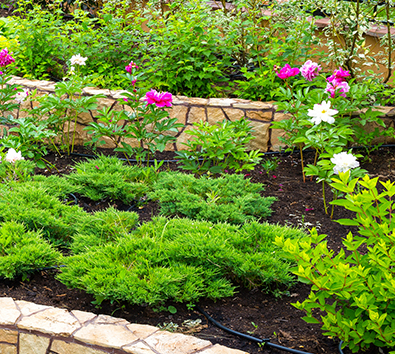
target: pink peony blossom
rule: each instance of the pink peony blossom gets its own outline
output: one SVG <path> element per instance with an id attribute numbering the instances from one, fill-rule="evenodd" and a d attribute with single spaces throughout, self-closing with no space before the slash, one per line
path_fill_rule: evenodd
<path id="1" fill-rule="evenodd" d="M 336 93 L 340 93 L 340 96 L 346 97 L 346 93 L 349 92 L 350 88 L 347 82 L 346 81 L 332 80 L 332 82 L 328 82 L 326 89 L 326 91 L 330 93 L 331 98 L 334 98 Z"/>
<path id="2" fill-rule="evenodd" d="M 146 93 L 146 98 L 145 96 L 144 100 L 147 101 L 147 105 L 150 104 L 154 104 L 158 107 L 171 107 L 172 105 L 172 94 L 168 92 L 162 92 L 160 93 L 153 89 L 152 90 Z"/>
<path id="3" fill-rule="evenodd" d="M 277 72 L 277 76 L 282 79 L 286 79 L 290 77 L 292 77 L 298 75 L 300 71 L 299 68 L 291 68 L 289 64 L 286 64 L 285 66 L 281 68 L 279 72 Z"/>
<path id="4" fill-rule="evenodd" d="M 15 60 L 8 51 L 8 49 L 6 48 L 1 51 L 0 52 L 0 67 L 5 67 L 14 62 L 15 62 Z"/>
<path id="5" fill-rule="evenodd" d="M 134 68 L 138 69 L 139 68 L 132 60 L 125 68 L 125 69 L 128 73 L 132 73 L 132 69 Z"/>
<path id="6" fill-rule="evenodd" d="M 349 71 L 343 70 L 340 66 L 339 69 L 334 71 L 333 75 L 332 75 L 329 77 L 328 77 L 327 81 L 331 83 L 333 81 L 345 81 L 345 78 L 350 76 L 350 75 Z"/>
<path id="7" fill-rule="evenodd" d="M 306 80 L 311 81 L 316 77 L 319 75 L 319 71 L 322 69 L 321 66 L 316 63 L 311 61 L 312 60 L 307 60 L 300 69 L 300 71 L 302 75 Z"/>
<path id="8" fill-rule="evenodd" d="M 134 86 L 136 84 L 137 80 L 138 79 L 135 79 L 131 81 L 131 84 Z"/>

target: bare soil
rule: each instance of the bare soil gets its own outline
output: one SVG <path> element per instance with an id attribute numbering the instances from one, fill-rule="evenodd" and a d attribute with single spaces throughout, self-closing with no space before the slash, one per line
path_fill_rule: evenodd
<path id="1" fill-rule="evenodd" d="M 174 314 L 149 307 L 132 306 L 126 303 L 117 303 L 103 302 L 100 308 L 96 308 L 92 302 L 95 298 L 81 290 L 69 289 L 54 278 L 56 271 L 50 270 L 34 274 L 26 281 L 19 279 L 12 281 L 0 280 L 0 296 L 8 296 L 18 300 L 22 300 L 69 309 L 75 309 L 124 318 L 131 322 L 171 328 L 178 324 L 178 330 L 233 348 L 243 350 L 249 353 L 282 353 L 283 351 L 259 346 L 255 343 L 227 333 L 214 326 L 198 311 L 190 310 L 185 304 L 165 303 L 165 307 L 173 305 L 178 311 Z M 319 326 L 305 323 L 301 318 L 304 314 L 291 305 L 297 301 L 302 301 L 309 295 L 309 285 L 298 283 L 280 298 L 263 293 L 258 289 L 251 290 L 240 288 L 235 296 L 217 301 L 203 300 L 197 304 L 211 316 L 231 329 L 261 338 L 270 338 L 271 342 L 311 353 L 338 353 L 338 339 L 324 336 Z M 265 185 L 265 195 L 278 197 L 273 206 L 274 213 L 267 221 L 284 225 L 294 225 L 307 229 L 317 227 L 320 233 L 327 234 L 330 247 L 336 251 L 342 247 L 342 238 L 355 229 L 339 225 L 324 213 L 321 189 L 321 185 L 309 180 L 304 183 L 302 178 L 300 157 L 296 154 L 291 155 L 272 155 L 280 159 L 276 171 L 266 173 L 260 165 L 253 172 L 246 172 L 246 178 Z M 368 170 L 372 176 L 379 176 L 381 180 L 393 179 L 395 160 L 395 148 L 388 147 L 380 149 L 372 154 L 370 162 L 362 163 L 362 167 Z M 71 172 L 74 163 L 84 158 L 80 156 L 57 156 L 52 154 L 47 158 L 55 164 L 62 175 Z M 79 203 L 88 213 L 113 205 L 122 209 L 129 207 L 115 202 L 95 203 L 86 199 L 79 199 Z M 141 223 L 147 221 L 159 212 L 157 202 L 150 202 L 141 209 L 133 210 L 139 213 Z M 183 324 L 186 319 L 202 319 L 201 325 L 189 331 Z M 351 216 L 352 214 L 339 207 L 335 209 L 333 220 Z M 174 153 L 169 152 L 156 155 L 157 159 L 174 159 Z M 165 163 L 163 169 L 179 169 L 176 163 Z M 50 174 L 58 173 L 54 170 L 50 171 L 38 170 L 37 173 Z M 314 155 L 306 153 L 307 162 L 311 162 Z M 101 153 L 114 154 L 111 150 L 101 149 Z M 374 348 L 368 353 L 380 353 Z M 350 353 L 346 348 L 343 353 Z"/>

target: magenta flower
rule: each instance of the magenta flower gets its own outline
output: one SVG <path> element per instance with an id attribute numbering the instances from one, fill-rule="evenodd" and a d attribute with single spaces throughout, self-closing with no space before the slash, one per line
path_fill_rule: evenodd
<path id="1" fill-rule="evenodd" d="M 128 99 L 127 98 L 123 98 L 123 101 L 128 102 Z"/>
<path id="2" fill-rule="evenodd" d="M 138 79 L 135 79 L 131 81 L 131 84 L 134 86 L 136 84 L 137 80 Z"/>
<path id="3" fill-rule="evenodd" d="M 334 71 L 333 75 L 327 78 L 327 81 L 331 83 L 333 81 L 345 81 L 345 78 L 350 76 L 350 75 L 349 71 L 343 70 L 340 66 L 339 69 Z"/>
<path id="4" fill-rule="evenodd" d="M 300 71 L 299 68 L 291 68 L 289 64 L 286 64 L 285 66 L 281 68 L 279 72 L 276 72 L 278 77 L 281 79 L 285 79 L 298 75 Z"/>
<path id="5" fill-rule="evenodd" d="M 132 60 L 125 68 L 125 69 L 128 73 L 132 73 L 132 69 L 134 68 L 138 69 L 139 68 Z"/>
<path id="6" fill-rule="evenodd" d="M 5 67 L 11 64 L 11 63 L 15 62 L 15 60 L 8 51 L 8 49 L 6 48 L 1 51 L 0 52 L 0 67 Z"/>
<path id="7" fill-rule="evenodd" d="M 328 82 L 326 89 L 326 91 L 330 93 L 331 98 L 334 98 L 336 94 L 336 92 L 341 94 L 339 95 L 346 98 L 346 93 L 349 92 L 350 88 L 347 82 L 346 81 L 332 80 L 332 82 Z"/>
<path id="8" fill-rule="evenodd" d="M 95 168 L 98 169 L 100 168 L 96 165 Z"/>
<path id="9" fill-rule="evenodd" d="M 300 71 L 302 75 L 306 80 L 311 81 L 316 77 L 319 75 L 319 71 L 322 69 L 321 66 L 316 63 L 311 61 L 312 60 L 307 60 L 300 69 Z"/>
<path id="10" fill-rule="evenodd" d="M 147 105 L 150 104 L 154 104 L 158 107 L 171 107 L 172 105 L 172 94 L 168 92 L 162 92 L 160 93 L 153 89 L 151 91 L 147 92 L 145 97 L 144 100 L 147 101 Z"/>

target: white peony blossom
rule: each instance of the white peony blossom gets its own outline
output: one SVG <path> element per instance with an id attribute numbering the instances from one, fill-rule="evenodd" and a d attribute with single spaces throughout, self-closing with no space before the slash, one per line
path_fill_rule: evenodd
<path id="1" fill-rule="evenodd" d="M 337 113 L 338 113 L 338 111 L 330 108 L 331 104 L 330 100 L 329 102 L 324 101 L 320 104 L 315 104 L 313 108 L 313 110 L 309 109 L 307 115 L 313 118 L 310 120 L 316 125 L 320 124 L 322 120 L 323 121 L 332 124 L 336 121 L 335 120 L 332 116 Z"/>
<path id="2" fill-rule="evenodd" d="M 79 54 L 72 56 L 70 60 L 71 64 L 71 66 L 80 65 L 85 65 L 85 61 L 89 58 L 85 57 L 83 57 Z"/>
<path id="3" fill-rule="evenodd" d="M 71 66 L 69 71 L 69 75 L 74 75 L 75 73 L 75 66 Z"/>
<path id="4" fill-rule="evenodd" d="M 9 162 L 13 163 L 19 160 L 23 160 L 24 159 L 21 154 L 21 152 L 17 152 L 12 148 L 10 148 L 7 153 L 5 157 L 5 160 Z"/>
<path id="5" fill-rule="evenodd" d="M 334 164 L 335 164 L 333 171 L 335 174 L 339 174 L 341 172 L 345 172 L 349 170 L 350 169 L 358 167 L 360 165 L 355 156 L 346 152 L 342 152 L 337 154 L 334 154 L 330 161 Z"/>
<path id="6" fill-rule="evenodd" d="M 26 99 L 29 95 L 29 91 L 28 90 L 24 90 L 24 91 L 16 93 L 15 98 L 14 98 L 16 102 L 20 103 L 19 104 L 26 100 Z"/>

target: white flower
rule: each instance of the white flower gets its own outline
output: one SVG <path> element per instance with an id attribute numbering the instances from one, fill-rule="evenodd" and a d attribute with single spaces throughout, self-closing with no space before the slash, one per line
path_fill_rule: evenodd
<path id="1" fill-rule="evenodd" d="M 335 164 L 333 171 L 335 174 L 339 174 L 341 172 L 345 172 L 349 170 L 350 169 L 358 167 L 360 165 L 355 156 L 346 152 L 342 152 L 337 154 L 334 154 L 330 161 L 334 164 Z"/>
<path id="2" fill-rule="evenodd" d="M 16 100 L 19 104 L 26 100 L 26 99 L 29 95 L 29 91 L 28 90 L 24 90 L 24 91 L 16 93 L 15 98 L 14 96 L 15 102 Z"/>
<path id="3" fill-rule="evenodd" d="M 70 60 L 72 66 L 79 65 L 85 65 L 85 61 L 89 58 L 85 57 L 83 57 L 79 54 L 72 56 Z"/>
<path id="4" fill-rule="evenodd" d="M 338 111 L 330 108 L 331 104 L 330 100 L 329 102 L 324 101 L 320 104 L 315 104 L 313 108 L 313 110 L 309 109 L 307 115 L 313 118 L 310 120 L 316 125 L 317 125 L 323 121 L 332 124 L 336 121 L 335 120 L 332 116 L 337 113 L 338 113 Z"/>
<path id="5" fill-rule="evenodd" d="M 21 154 L 21 152 L 17 152 L 12 148 L 10 148 L 7 153 L 5 159 L 5 160 L 9 162 L 14 163 L 15 161 L 22 160 L 24 159 Z"/>
<path id="6" fill-rule="evenodd" d="M 69 71 L 69 75 L 74 75 L 75 73 L 75 66 L 71 66 Z"/>

